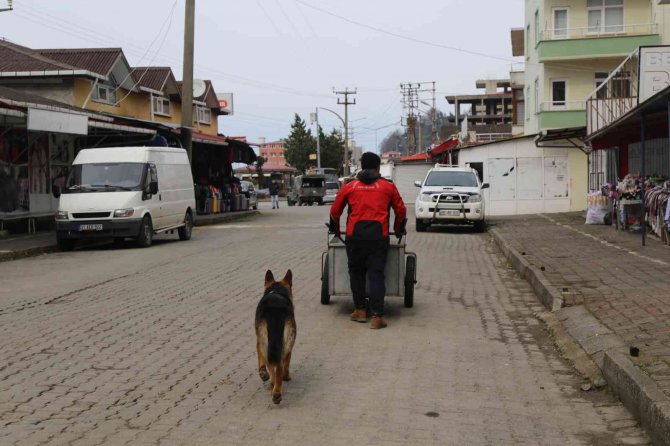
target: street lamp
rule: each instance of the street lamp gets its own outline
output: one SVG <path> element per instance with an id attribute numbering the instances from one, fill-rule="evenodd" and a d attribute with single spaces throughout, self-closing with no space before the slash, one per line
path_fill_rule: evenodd
<path id="1" fill-rule="evenodd" d="M 13 0 L 7 0 L 8 8 L 6 8 L 0 9 L 0 12 L 8 11 L 12 11 L 13 9 Z"/>
<path id="2" fill-rule="evenodd" d="M 343 157 L 344 164 L 344 168 L 343 173 L 346 174 L 347 172 L 347 167 L 349 162 L 348 157 L 348 149 L 349 151 L 347 138 L 345 137 L 344 159 Z M 332 110 L 324 107 L 317 107 L 317 113 L 319 109 L 327 111 L 333 114 L 340 119 L 345 129 L 345 134 L 346 132 L 347 126 L 346 122 L 339 114 Z M 317 126 L 317 132 L 318 130 L 318 124 Z"/>

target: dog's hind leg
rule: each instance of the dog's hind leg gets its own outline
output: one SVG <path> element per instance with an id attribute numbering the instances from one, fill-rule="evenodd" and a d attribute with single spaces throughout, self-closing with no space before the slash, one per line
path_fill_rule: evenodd
<path id="1" fill-rule="evenodd" d="M 290 370 L 291 352 L 288 352 L 285 356 L 283 367 L 284 369 L 283 380 L 286 381 L 291 381 Z"/>
<path id="2" fill-rule="evenodd" d="M 283 366 L 280 362 L 279 364 L 270 366 L 274 373 L 273 379 L 274 377 L 272 392 L 272 399 L 275 404 L 280 404 L 282 397 L 282 391 L 283 379 L 284 373 Z"/>
<path id="3" fill-rule="evenodd" d="M 265 382 L 270 378 L 265 358 L 262 347 L 259 341 L 257 341 L 258 368 L 260 378 Z"/>

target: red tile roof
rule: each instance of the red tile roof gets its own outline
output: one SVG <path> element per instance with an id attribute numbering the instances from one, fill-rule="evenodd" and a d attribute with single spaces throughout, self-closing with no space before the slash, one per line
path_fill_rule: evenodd
<path id="1" fill-rule="evenodd" d="M 0 40 L 0 72 L 31 71 L 43 71 L 72 70 L 77 69 L 73 66 L 69 65 L 48 58 L 34 52 L 32 49 L 15 44 L 5 40 Z"/>
<path id="2" fill-rule="evenodd" d="M 85 48 L 81 49 L 39 49 L 32 51 L 50 59 L 105 76 L 109 75 L 119 57 L 123 57 L 123 53 L 121 48 Z"/>
<path id="3" fill-rule="evenodd" d="M 134 80 L 139 86 L 158 91 L 162 91 L 171 73 L 171 67 L 133 67 L 132 75 Z"/>

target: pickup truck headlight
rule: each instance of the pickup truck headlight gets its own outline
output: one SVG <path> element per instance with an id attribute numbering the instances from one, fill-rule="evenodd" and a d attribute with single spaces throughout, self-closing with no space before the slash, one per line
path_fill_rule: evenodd
<path id="1" fill-rule="evenodd" d="M 419 201 L 426 202 L 431 202 L 432 200 L 432 196 L 431 194 L 421 193 L 419 197 Z"/>
<path id="2" fill-rule="evenodd" d="M 468 200 L 468 203 L 478 203 L 482 201 L 481 195 L 477 194 L 473 195 L 471 195 Z"/>
<path id="3" fill-rule="evenodd" d="M 69 219 L 67 211 L 63 211 L 59 210 L 55 212 L 55 219 L 58 220 L 67 220 Z"/>
<path id="4" fill-rule="evenodd" d="M 114 211 L 114 216 L 115 218 L 119 218 L 130 217 L 134 215 L 134 209 L 119 209 Z"/>

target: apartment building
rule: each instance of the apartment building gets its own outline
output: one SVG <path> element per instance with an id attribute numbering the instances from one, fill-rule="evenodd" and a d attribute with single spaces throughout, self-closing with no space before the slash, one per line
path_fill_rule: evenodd
<path id="1" fill-rule="evenodd" d="M 266 161 L 267 165 L 279 166 L 283 166 L 288 164 L 285 158 L 285 154 L 286 150 L 284 145 L 285 141 L 282 140 L 269 142 L 265 142 L 265 138 L 260 138 L 259 145 L 259 153 Z"/>
<path id="2" fill-rule="evenodd" d="M 664 10 L 659 10 L 659 0 L 526 0 L 525 5 L 525 20 L 523 50 L 519 46 L 519 39 L 512 39 L 517 42 L 514 55 L 523 54 L 525 58 L 525 134 L 539 133 L 544 130 L 586 126 L 585 100 L 634 49 L 641 46 L 662 44 L 663 39 L 660 31 L 666 21 L 670 27 L 670 14 Z M 629 82 L 622 78 L 619 84 L 624 89 Z"/>

